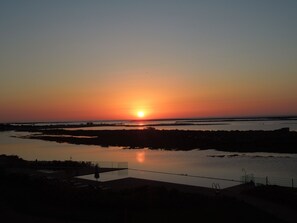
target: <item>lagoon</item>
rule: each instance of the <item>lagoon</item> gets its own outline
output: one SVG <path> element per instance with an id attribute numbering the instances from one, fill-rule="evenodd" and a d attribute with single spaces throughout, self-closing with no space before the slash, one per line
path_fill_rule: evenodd
<path id="1" fill-rule="evenodd" d="M 183 179 L 177 182 L 192 185 L 211 187 L 213 183 L 218 183 L 222 187 L 229 186 L 228 182 L 241 180 L 244 175 L 253 175 L 256 181 L 260 183 L 265 183 L 267 177 L 270 184 L 276 184 L 286 186 L 291 186 L 293 180 L 297 185 L 297 154 L 259 153 L 246 153 L 224 152 L 213 150 L 201 150 L 197 149 L 188 151 L 173 151 L 142 149 L 126 149 L 119 147 L 106 147 L 86 145 L 77 145 L 44 141 L 33 139 L 24 139 L 11 136 L 18 136 L 27 135 L 27 132 L 17 132 L 11 131 L 7 132 L 0 132 L 0 154 L 17 155 L 24 159 L 33 160 L 66 160 L 89 161 L 103 165 L 114 165 L 119 162 L 127 162 L 131 176 L 136 174 L 130 169 L 145 170 L 137 173 L 136 175 L 141 174 L 145 178 L 169 181 L 172 179 Z M 277 122 L 265 122 L 264 126 L 273 126 L 273 130 L 277 126 L 284 125 L 288 126 L 288 124 L 279 121 Z M 191 178 L 190 175 L 214 178 L 221 178 L 229 180 L 227 181 L 211 179 L 206 181 L 202 178 Z M 146 171 L 153 171 L 169 173 L 171 174 L 162 174 L 157 176 L 153 174 L 143 174 Z M 294 122 L 289 123 L 290 128 L 295 126 Z M 253 126 L 259 126 L 259 123 L 253 122 Z M 231 125 L 219 125 L 226 127 Z M 237 124 L 233 122 L 232 126 Z M 247 126 L 248 122 L 243 124 Z M 183 177 L 177 177 L 178 174 Z M 210 126 L 207 127 L 215 127 L 214 125 Z"/>

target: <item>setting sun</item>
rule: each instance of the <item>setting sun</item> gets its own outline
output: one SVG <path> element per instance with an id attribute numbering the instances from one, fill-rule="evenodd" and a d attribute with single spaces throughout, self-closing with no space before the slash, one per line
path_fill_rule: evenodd
<path id="1" fill-rule="evenodd" d="M 139 118 L 143 118 L 145 115 L 146 114 L 142 111 L 138 111 L 137 114 L 137 115 Z"/>

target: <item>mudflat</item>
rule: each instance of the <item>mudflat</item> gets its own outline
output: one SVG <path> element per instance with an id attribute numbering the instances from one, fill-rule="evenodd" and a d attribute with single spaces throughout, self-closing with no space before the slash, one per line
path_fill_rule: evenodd
<path id="1" fill-rule="evenodd" d="M 112 146 L 118 146 L 131 149 L 138 148 L 160 149 L 169 150 L 181 150 L 206 149 L 215 149 L 220 151 L 243 152 L 264 152 L 287 153 L 297 153 L 297 133 L 286 128 L 272 131 L 199 131 L 177 130 L 159 130 L 152 128 L 141 130 L 76 130 L 54 129 L 44 129 L 42 130 L 32 128 L 28 130 L 32 133 L 24 138 L 39 139 L 49 141 L 53 141 L 63 143 L 93 145 L 97 145 L 105 147 Z"/>

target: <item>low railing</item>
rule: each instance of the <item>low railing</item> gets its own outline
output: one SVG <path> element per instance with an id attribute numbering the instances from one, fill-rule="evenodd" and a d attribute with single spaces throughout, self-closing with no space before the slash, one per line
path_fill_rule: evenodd
<path id="1" fill-rule="evenodd" d="M 257 185 L 274 185 L 287 187 L 291 187 L 293 188 L 297 186 L 297 183 L 296 178 L 292 178 L 286 177 L 288 178 L 280 177 L 272 177 L 268 176 L 262 177 L 256 177 L 252 174 L 248 174 L 241 177 L 241 181 L 242 183 L 253 182 Z"/>
<path id="2" fill-rule="evenodd" d="M 102 168 L 121 168 L 125 169 L 128 168 L 128 162 L 123 162 L 107 161 L 91 161 L 92 164 L 97 165 Z"/>

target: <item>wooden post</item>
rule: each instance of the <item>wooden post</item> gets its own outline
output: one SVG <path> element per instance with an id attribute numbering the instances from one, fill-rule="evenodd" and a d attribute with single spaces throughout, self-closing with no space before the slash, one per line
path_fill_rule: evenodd
<path id="1" fill-rule="evenodd" d="M 292 190 L 294 187 L 294 181 L 292 177 Z"/>
<path id="2" fill-rule="evenodd" d="M 266 187 L 268 184 L 268 177 L 266 175 Z"/>

